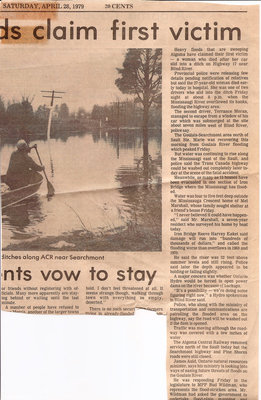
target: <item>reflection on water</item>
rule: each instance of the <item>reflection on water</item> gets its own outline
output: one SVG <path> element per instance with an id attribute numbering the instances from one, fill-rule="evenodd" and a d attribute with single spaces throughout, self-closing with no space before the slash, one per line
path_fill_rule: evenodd
<path id="1" fill-rule="evenodd" d="M 148 160 L 149 172 L 144 173 L 144 163 L 142 145 L 142 137 L 139 132 L 125 130 L 118 132 L 109 132 L 101 131 L 90 134 L 51 139 L 51 159 L 47 143 L 43 141 L 36 141 L 40 155 L 48 176 L 56 190 L 55 196 L 48 201 L 46 196 L 47 190 L 45 181 L 35 196 L 3 211 L 3 249 L 42 249 L 107 250 L 156 251 L 161 249 L 161 138 L 158 132 L 150 132 L 149 151 L 150 155 Z M 3 144 L 1 150 L 2 174 L 6 171 L 11 153 L 14 149 L 14 144 Z M 32 149 L 31 156 L 37 161 Z"/>
<path id="2" fill-rule="evenodd" d="M 34 238 L 34 235 L 31 235 L 27 230 L 28 227 L 38 225 L 42 221 L 43 221 L 45 216 L 42 213 L 41 203 L 39 197 L 36 195 L 30 199 L 26 199 L 15 205 L 11 207 L 8 207 L 4 210 L 2 222 L 4 227 L 7 227 L 10 232 L 12 232 L 14 239 Z"/>

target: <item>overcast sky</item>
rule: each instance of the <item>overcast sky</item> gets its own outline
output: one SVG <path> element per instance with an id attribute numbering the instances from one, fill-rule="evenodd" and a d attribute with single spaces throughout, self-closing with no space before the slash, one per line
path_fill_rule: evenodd
<path id="1" fill-rule="evenodd" d="M 43 99 L 40 90 L 52 90 L 65 91 L 66 93 L 61 102 L 66 102 L 71 111 L 76 110 L 79 106 L 84 107 L 87 111 L 91 110 L 94 104 L 104 105 L 119 98 L 127 98 L 117 88 L 114 83 L 118 75 L 116 68 L 121 67 L 124 59 L 125 50 L 117 49 L 108 49 L 100 51 L 87 49 L 52 49 L 39 46 L 38 48 L 16 48 L 14 53 L 13 49 L 1 49 L 0 56 L 0 94 L 4 99 L 7 104 L 8 100 L 20 100 L 23 95 L 32 97 L 34 95 L 34 100 L 32 104 L 35 110 L 41 104 L 49 104 L 47 99 Z M 59 104 L 60 100 L 55 104 Z"/>

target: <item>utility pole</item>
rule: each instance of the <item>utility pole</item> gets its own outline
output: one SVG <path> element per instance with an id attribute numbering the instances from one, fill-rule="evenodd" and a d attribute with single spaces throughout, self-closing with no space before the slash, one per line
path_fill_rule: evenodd
<path id="1" fill-rule="evenodd" d="M 63 94 L 67 92 L 57 91 L 54 90 L 50 91 L 42 90 L 41 93 L 49 93 L 52 95 L 44 95 L 41 97 L 51 98 L 51 101 L 50 106 L 52 107 L 54 103 L 54 99 L 61 98 L 59 99 L 63 98 L 60 96 L 54 96 L 57 94 Z"/>
<path id="2" fill-rule="evenodd" d="M 61 96 L 56 96 L 56 94 L 63 94 L 67 92 L 56 91 L 54 90 L 49 91 L 43 90 L 42 89 L 41 93 L 47 93 L 41 97 L 49 98 L 51 99 L 50 106 L 49 116 L 48 120 L 47 137 L 47 141 L 49 150 L 50 162 L 52 178 L 54 175 L 54 168 L 52 156 L 51 152 L 50 139 L 51 124 L 52 116 L 54 101 L 56 99 L 60 99 L 63 97 Z"/>
<path id="3" fill-rule="evenodd" d="M 56 94 L 63 94 L 67 92 L 65 92 L 52 90 L 50 91 L 42 90 L 41 93 L 47 93 L 50 95 L 44 95 L 41 97 L 50 98 L 51 100 L 50 105 L 50 109 L 48 123 L 47 133 L 47 137 L 48 141 L 50 139 L 50 135 L 51 123 L 53 107 L 54 103 L 54 99 L 62 99 L 62 96 L 56 96 Z"/>

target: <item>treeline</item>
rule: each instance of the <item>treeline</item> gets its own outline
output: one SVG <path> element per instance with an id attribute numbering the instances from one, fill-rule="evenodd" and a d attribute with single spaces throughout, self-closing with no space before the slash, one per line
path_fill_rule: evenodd
<path id="1" fill-rule="evenodd" d="M 35 111 L 32 106 L 32 100 L 27 97 L 22 97 L 21 101 L 16 101 L 5 103 L 2 97 L 0 95 L 0 132 L 1 136 L 20 137 L 26 136 L 40 137 L 46 135 L 50 108 L 45 105 L 40 105 Z M 69 108 L 65 102 L 60 105 L 56 105 L 53 110 L 51 135 L 54 136 L 62 132 L 66 133 L 86 130 L 85 127 L 86 121 L 90 119 L 90 114 L 84 108 L 80 107 L 77 112 L 70 112 Z"/>
<path id="2" fill-rule="evenodd" d="M 87 112 L 82 106 L 75 112 L 70 110 L 67 104 L 63 103 L 55 106 L 52 114 L 51 137 L 81 133 L 97 129 L 101 127 L 107 129 L 113 128 L 134 127 L 141 128 L 143 112 L 140 105 L 133 101 L 118 101 L 114 102 L 109 105 L 94 105 L 91 112 Z M 34 111 L 32 104 L 33 99 L 29 99 L 29 97 L 22 97 L 21 101 L 16 101 L 5 103 L 3 98 L 0 95 L 0 136 L 14 138 L 23 137 L 29 140 L 35 138 L 46 136 L 50 108 L 45 105 L 41 105 Z M 150 127 L 161 127 L 161 107 L 152 107 L 150 111 L 149 124 Z"/>
<path id="3" fill-rule="evenodd" d="M 141 105 L 134 101 L 126 100 L 128 101 L 118 101 L 114 102 L 109 105 L 100 106 L 95 104 L 91 113 L 91 119 L 100 121 L 104 124 L 106 124 L 110 127 L 141 127 L 143 118 L 143 110 Z M 149 114 L 149 120 L 148 127 L 161 127 L 161 105 L 157 106 L 151 107 Z"/>

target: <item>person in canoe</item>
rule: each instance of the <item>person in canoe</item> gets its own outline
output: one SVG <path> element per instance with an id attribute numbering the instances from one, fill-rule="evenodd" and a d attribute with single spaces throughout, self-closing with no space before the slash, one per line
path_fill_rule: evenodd
<path id="1" fill-rule="evenodd" d="M 17 150 L 12 153 L 6 175 L 6 184 L 10 187 L 11 191 L 20 187 L 26 186 L 32 183 L 33 179 L 37 173 L 44 170 L 44 166 L 39 165 L 27 154 L 32 150 L 28 145 L 25 140 L 20 139 L 16 144 Z"/>

